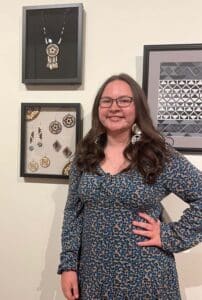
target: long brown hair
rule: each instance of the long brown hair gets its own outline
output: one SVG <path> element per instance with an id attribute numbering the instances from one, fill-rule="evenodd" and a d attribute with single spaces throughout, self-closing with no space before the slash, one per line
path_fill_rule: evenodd
<path id="1" fill-rule="evenodd" d="M 127 83 L 130 87 L 132 91 L 133 97 L 135 99 L 136 117 L 135 121 L 142 132 L 141 139 L 133 145 L 131 143 L 124 149 L 124 157 L 130 161 L 130 165 L 124 171 L 131 169 L 137 168 L 144 178 L 146 183 L 154 183 L 158 174 L 162 171 L 165 161 L 167 161 L 169 155 L 164 138 L 160 134 L 155 128 L 151 119 L 148 106 L 145 95 L 142 89 L 134 79 L 127 74 L 121 73 L 122 74 L 110 76 L 102 85 L 98 91 L 95 99 L 92 111 L 92 127 L 87 134 L 79 144 L 77 148 L 76 155 L 77 166 L 82 171 L 86 171 L 96 173 L 97 165 L 105 158 L 104 150 L 107 140 L 106 131 L 99 119 L 98 112 L 99 102 L 105 88 L 110 82 L 117 80 L 121 80 Z"/>

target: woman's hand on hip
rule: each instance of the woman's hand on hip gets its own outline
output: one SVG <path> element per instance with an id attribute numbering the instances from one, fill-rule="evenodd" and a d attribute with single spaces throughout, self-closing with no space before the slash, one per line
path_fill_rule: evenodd
<path id="1" fill-rule="evenodd" d="M 61 285 L 63 293 L 66 299 L 70 300 L 74 300 L 79 299 L 78 283 L 78 279 L 77 274 L 75 271 L 64 271 L 61 275 Z"/>
<path id="2" fill-rule="evenodd" d="M 162 245 L 160 235 L 160 221 L 158 220 L 156 220 L 147 214 L 145 213 L 138 213 L 140 217 L 146 220 L 148 222 L 139 222 L 134 220 L 132 223 L 134 225 L 138 228 L 136 229 L 134 229 L 133 232 L 138 235 L 147 237 L 149 239 L 138 243 L 136 243 L 140 246 L 153 246 L 162 247 Z"/>

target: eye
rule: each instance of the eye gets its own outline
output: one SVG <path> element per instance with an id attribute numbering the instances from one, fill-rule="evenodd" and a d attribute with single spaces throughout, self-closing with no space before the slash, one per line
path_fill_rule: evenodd
<path id="1" fill-rule="evenodd" d="M 120 97 L 119 99 L 118 97 L 118 102 L 121 104 L 126 105 L 130 103 L 131 103 L 132 99 L 129 97 Z"/>
<path id="2" fill-rule="evenodd" d="M 105 98 L 107 99 L 101 99 L 101 102 L 104 103 L 110 103 L 111 101 L 112 100 Z"/>
<path id="3" fill-rule="evenodd" d="M 100 104 L 103 105 L 107 105 L 111 104 L 111 99 L 109 98 L 101 98 L 100 100 Z"/>

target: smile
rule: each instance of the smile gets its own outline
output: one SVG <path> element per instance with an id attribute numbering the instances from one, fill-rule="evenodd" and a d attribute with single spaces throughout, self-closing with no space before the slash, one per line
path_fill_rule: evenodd
<path id="1" fill-rule="evenodd" d="M 119 120 L 123 119 L 123 117 L 117 116 L 112 116 L 107 118 L 109 119 L 109 120 L 114 122 L 121 121 Z"/>
<path id="2" fill-rule="evenodd" d="M 115 116 L 109 116 L 106 118 L 113 119 L 120 119 L 124 117 L 122 116 L 117 116 L 113 115 Z"/>

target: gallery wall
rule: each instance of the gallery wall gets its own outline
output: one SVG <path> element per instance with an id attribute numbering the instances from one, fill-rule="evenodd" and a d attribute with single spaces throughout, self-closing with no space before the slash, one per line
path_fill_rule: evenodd
<path id="1" fill-rule="evenodd" d="M 189 0 L 168 1 L 152 0 L 148 1 L 126 0 L 83 0 L 84 13 L 83 72 L 83 83 L 78 86 L 59 86 L 55 85 L 27 86 L 21 83 L 22 47 L 22 7 L 32 5 L 47 5 L 67 3 L 63 1 L 39 0 L 31 1 L 16 0 L 12 2 L 4 1 L 1 6 L 0 15 L 1 47 L 1 112 L 0 125 L 1 131 L 0 180 L 0 228 L 1 232 L 0 263 L 1 267 L 0 276 L 0 299 L 5 300 L 13 299 L 22 300 L 63 300 L 60 286 L 59 277 L 56 273 L 60 248 L 60 239 L 63 211 L 67 195 L 68 184 L 66 180 L 24 179 L 19 176 L 20 162 L 20 102 L 68 103 L 81 102 L 83 109 L 83 116 L 84 134 L 90 127 L 92 102 L 98 87 L 107 77 L 115 73 L 125 72 L 135 77 L 141 85 L 142 78 L 143 44 L 159 44 L 202 43 L 201 29 L 202 25 L 201 13 L 202 9 L 202 2 L 198 0 L 188 1 Z M 176 259 L 179 275 L 182 299 L 191 300 L 202 299 L 202 247 L 199 245 L 194 248 L 176 255 Z M 163 200 L 169 217 L 176 221 L 187 206 L 173 195 Z M 196 154 L 187 156 L 192 163 L 202 170 L 202 154 Z M 68 3 L 75 3 L 81 1 L 68 1 Z"/>

